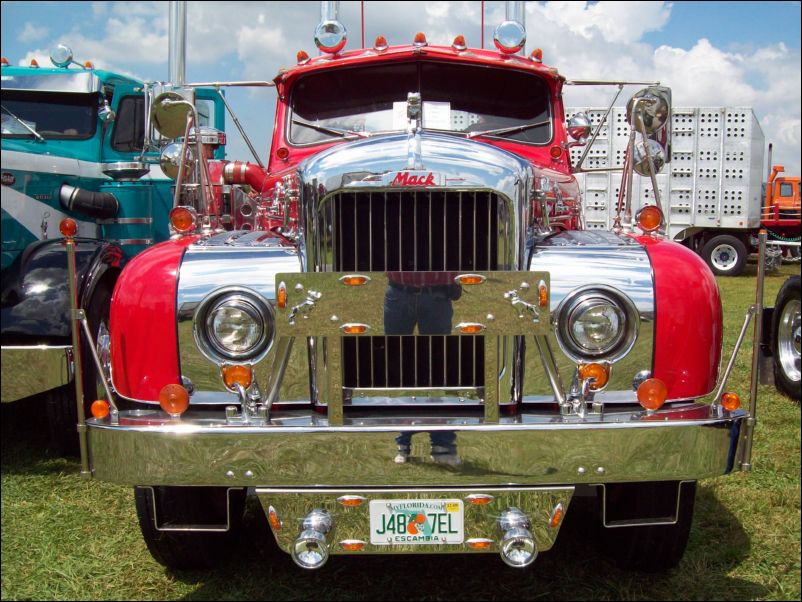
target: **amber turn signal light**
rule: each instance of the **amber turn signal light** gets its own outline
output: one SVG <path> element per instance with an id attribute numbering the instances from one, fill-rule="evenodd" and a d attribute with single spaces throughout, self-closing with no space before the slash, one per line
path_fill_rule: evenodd
<path id="1" fill-rule="evenodd" d="M 741 404 L 740 396 L 734 392 L 727 392 L 722 395 L 721 401 L 722 405 L 726 410 L 731 412 L 736 410 L 740 408 Z"/>
<path id="2" fill-rule="evenodd" d="M 345 540 L 340 542 L 341 548 L 346 551 L 360 551 L 364 549 L 366 545 L 366 542 L 359 540 Z"/>
<path id="3" fill-rule="evenodd" d="M 307 52 L 303 50 L 299 50 L 296 55 L 296 59 L 298 64 L 304 64 L 310 60 L 310 58 Z"/>
<path id="4" fill-rule="evenodd" d="M 636 217 L 637 223 L 639 228 L 646 233 L 650 233 L 658 230 L 663 220 L 663 216 L 661 211 L 657 206 L 649 205 L 642 208 L 638 213 Z"/>
<path id="5" fill-rule="evenodd" d="M 540 63 L 542 62 L 542 55 L 543 57 L 542 49 L 538 48 L 536 48 L 531 52 L 530 57 L 533 61 Z"/>
<path id="6" fill-rule="evenodd" d="M 478 334 L 485 330 L 485 326 L 477 323 L 462 323 L 457 325 L 456 329 L 462 334 Z"/>
<path id="7" fill-rule="evenodd" d="M 549 522 L 549 526 L 551 529 L 555 529 L 560 526 L 565 514 L 564 506 L 560 503 L 554 509 L 550 518 Z"/>
<path id="8" fill-rule="evenodd" d="M 71 218 L 65 218 L 60 222 L 59 229 L 62 235 L 66 238 L 70 238 L 74 237 L 77 233 L 77 223 Z"/>
<path id="9" fill-rule="evenodd" d="M 285 283 L 281 282 L 277 288 L 276 297 L 276 302 L 278 307 L 282 309 L 286 307 L 287 303 L 287 289 Z"/>
<path id="10" fill-rule="evenodd" d="M 99 399 L 94 401 L 91 406 L 91 412 L 93 417 L 97 419 L 104 419 L 109 415 L 110 411 L 110 405 L 108 401 Z"/>
<path id="11" fill-rule="evenodd" d="M 655 411 L 661 408 L 665 402 L 668 393 L 666 384 L 661 380 L 654 378 L 649 378 L 641 383 L 637 390 L 638 401 L 644 409 L 651 411 Z"/>
<path id="12" fill-rule="evenodd" d="M 486 280 L 485 276 L 477 274 L 465 274 L 456 277 L 456 282 L 461 285 L 475 285 L 482 284 Z"/>
<path id="13" fill-rule="evenodd" d="M 188 207 L 175 207 L 170 211 L 169 220 L 172 227 L 179 233 L 187 233 L 195 228 L 197 216 L 194 210 Z"/>
<path id="14" fill-rule="evenodd" d="M 471 549 L 476 550 L 486 550 L 490 548 L 493 544 L 493 540 L 480 538 L 476 538 L 474 539 L 470 539 L 466 541 L 467 546 Z"/>
<path id="15" fill-rule="evenodd" d="M 340 278 L 340 281 L 344 284 L 348 286 L 359 286 L 367 284 L 370 280 L 370 278 L 366 276 L 360 275 L 347 275 Z"/>
<path id="16" fill-rule="evenodd" d="M 538 300 L 540 308 L 544 308 L 548 306 L 548 287 L 544 281 L 540 281 L 538 288 Z"/>
<path id="17" fill-rule="evenodd" d="M 177 384 L 169 384 L 162 388 L 159 394 L 159 400 L 161 408 L 170 415 L 176 417 L 184 413 L 189 408 L 189 394 L 186 388 Z"/>
<path id="18" fill-rule="evenodd" d="M 600 390 L 606 386 L 609 380 L 609 366 L 598 363 L 591 363 L 589 364 L 583 364 L 579 366 L 579 376 L 582 381 L 589 379 L 594 379 L 589 388 L 593 391 L 597 391 Z"/>
<path id="19" fill-rule="evenodd" d="M 275 531 L 281 531 L 283 525 L 280 519 L 277 514 L 276 510 L 270 505 L 268 513 L 268 521 L 271 527 Z"/>
<path id="20" fill-rule="evenodd" d="M 253 378 L 253 371 L 251 366 L 243 365 L 224 365 L 221 370 L 225 386 L 232 390 L 237 383 L 246 389 L 251 385 Z"/>
<path id="21" fill-rule="evenodd" d="M 355 335 L 363 334 L 368 331 L 368 326 L 364 324 L 347 323 L 341 326 L 341 330 L 346 334 Z"/>

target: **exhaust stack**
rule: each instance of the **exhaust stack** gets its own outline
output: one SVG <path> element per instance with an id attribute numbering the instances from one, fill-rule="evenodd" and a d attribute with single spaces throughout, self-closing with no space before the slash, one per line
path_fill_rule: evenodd
<path id="1" fill-rule="evenodd" d="M 169 4 L 168 81 L 178 87 L 182 87 L 186 82 L 186 34 L 187 16 L 185 0 L 171 0 Z"/>

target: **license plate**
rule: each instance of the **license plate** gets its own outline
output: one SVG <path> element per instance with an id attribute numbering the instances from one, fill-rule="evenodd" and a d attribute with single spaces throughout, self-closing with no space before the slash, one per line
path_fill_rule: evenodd
<path id="1" fill-rule="evenodd" d="M 373 500 L 369 504 L 370 515 L 371 545 L 427 545 L 460 544 L 464 542 L 464 509 L 462 500 L 454 499 L 442 500 L 407 499 Z"/>

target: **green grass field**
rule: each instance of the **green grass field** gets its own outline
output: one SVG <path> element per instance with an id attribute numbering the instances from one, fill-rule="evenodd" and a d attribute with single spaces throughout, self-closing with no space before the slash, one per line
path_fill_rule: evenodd
<path id="1" fill-rule="evenodd" d="M 778 394 L 770 386 L 759 387 L 758 422 L 753 455 L 754 471 L 701 482 L 697 492 L 696 509 L 688 549 L 679 567 L 661 577 L 622 572 L 604 555 L 596 528 L 579 500 L 572 505 L 555 547 L 526 571 L 509 570 L 496 555 L 438 556 L 333 557 L 324 569 L 310 573 L 297 569 L 288 556 L 276 551 L 262 513 L 250 506 L 238 554 L 227 566 L 204 572 L 169 572 L 152 560 L 141 537 L 130 488 L 80 479 L 78 461 L 58 457 L 48 450 L 41 400 L 2 405 L 2 600 L 43 599 L 256 599 L 263 600 L 338 599 L 371 600 L 404 599 L 436 600 L 457 599 L 517 600 L 550 599 L 638 600 L 642 599 L 725 600 L 800 599 L 800 404 Z M 749 304 L 754 301 L 754 265 L 741 278 L 719 279 L 725 310 L 725 342 L 731 350 Z M 729 387 L 748 399 L 751 336 L 741 353 Z M 781 272 L 768 277 L 765 298 L 770 305 L 786 276 L 798 272 L 798 266 L 784 266 Z"/>

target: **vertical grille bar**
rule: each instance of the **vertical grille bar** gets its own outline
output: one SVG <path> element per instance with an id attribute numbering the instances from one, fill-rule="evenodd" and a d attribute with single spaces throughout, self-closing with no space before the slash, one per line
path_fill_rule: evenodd
<path id="1" fill-rule="evenodd" d="M 318 224 L 324 242 L 317 259 L 336 271 L 482 271 L 498 269 L 500 257 L 504 257 L 509 241 L 503 240 L 506 229 L 504 209 L 495 195 L 484 191 L 445 192 L 427 191 L 348 192 L 336 195 L 319 211 Z M 399 388 L 482 387 L 485 379 L 484 338 L 454 335 L 404 336 L 345 337 L 342 342 L 343 386 L 350 388 Z M 487 220 L 487 226 L 482 228 L 481 219 Z"/>

